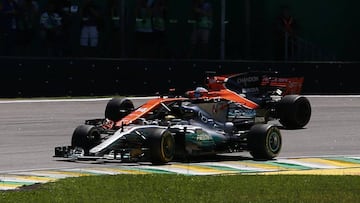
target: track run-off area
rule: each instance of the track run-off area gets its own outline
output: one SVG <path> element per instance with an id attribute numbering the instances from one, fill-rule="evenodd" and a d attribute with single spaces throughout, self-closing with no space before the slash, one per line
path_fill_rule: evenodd
<path id="1" fill-rule="evenodd" d="M 152 165 L 146 162 L 135 163 L 97 162 L 71 162 L 53 157 L 55 146 L 69 145 L 73 130 L 87 119 L 104 117 L 104 112 L 107 101 L 112 98 L 82 99 L 57 99 L 51 100 L 47 99 L 15 100 L 0 100 L 0 162 L 0 190 L 10 190 L 19 188 L 23 186 L 54 181 L 63 178 L 96 175 L 137 174 L 163 173 L 170 174 L 199 175 L 224 175 L 231 174 L 254 175 L 308 174 L 317 175 L 360 175 L 360 96 L 356 95 L 334 96 L 327 96 L 305 95 L 310 101 L 312 108 L 312 116 L 310 122 L 304 129 L 292 130 L 281 129 L 283 140 L 283 147 L 278 158 L 268 161 L 258 161 L 252 160 L 250 155 L 246 152 L 220 156 L 214 160 L 201 160 L 186 162 L 174 162 L 164 165 Z M 135 106 L 140 105 L 150 98 L 132 98 Z"/>

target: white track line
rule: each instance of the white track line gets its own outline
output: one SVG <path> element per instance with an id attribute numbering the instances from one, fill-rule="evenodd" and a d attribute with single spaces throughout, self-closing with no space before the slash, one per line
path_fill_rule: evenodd
<path id="1" fill-rule="evenodd" d="M 111 97 L 107 98 L 94 98 L 80 99 L 82 98 L 76 99 L 14 99 L 0 100 L 0 104 L 22 103 L 37 103 L 56 102 L 90 102 L 103 101 L 107 101 L 113 98 L 114 97 Z M 303 95 L 303 96 L 311 98 L 360 98 L 360 95 Z M 145 97 L 127 97 L 128 99 L 135 100 L 140 100 L 158 98 L 158 96 L 147 96 Z"/>
<path id="2" fill-rule="evenodd" d="M 107 101 L 113 98 L 94 98 L 92 99 L 23 99 L 5 100 L 0 100 L 0 104 L 4 104 L 21 103 L 41 103 L 58 102 L 88 102 L 103 101 Z M 149 99 L 158 98 L 155 96 L 151 96 L 147 97 L 125 97 L 132 100 L 138 100 Z"/>
<path id="3" fill-rule="evenodd" d="M 360 95 L 303 95 L 303 96 L 311 98 L 360 98 Z"/>

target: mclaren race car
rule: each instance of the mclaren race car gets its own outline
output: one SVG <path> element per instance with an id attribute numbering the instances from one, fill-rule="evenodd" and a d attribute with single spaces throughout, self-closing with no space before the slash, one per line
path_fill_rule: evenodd
<path id="1" fill-rule="evenodd" d="M 278 120 L 283 127 L 289 129 L 300 129 L 307 125 L 311 117 L 311 105 L 309 101 L 306 97 L 301 95 L 302 86 L 304 81 L 304 77 L 283 77 L 277 72 L 254 71 L 241 73 L 216 76 L 213 72 L 207 75 L 205 84 L 207 88 L 201 88 L 194 91 L 188 91 L 187 96 L 191 98 L 202 97 L 216 98 L 218 97 L 223 98 L 240 103 L 251 109 L 255 109 L 258 117 L 263 117 L 265 123 L 271 120 Z"/>
<path id="2" fill-rule="evenodd" d="M 219 96 L 197 95 L 196 97 L 168 96 L 151 99 L 135 109 L 133 102 L 126 98 L 112 98 L 106 105 L 104 118 L 87 120 L 74 130 L 71 140 L 71 145 L 55 147 L 55 157 L 64 157 L 70 160 L 96 160 L 128 162 L 149 161 L 155 164 L 163 164 L 174 160 L 188 160 L 194 157 L 246 151 L 250 153 L 254 159 L 268 160 L 273 159 L 279 155 L 282 145 L 282 139 L 280 131 L 275 125 L 263 122 L 263 118 L 259 118 L 255 109 L 250 107 L 256 103 L 247 99 L 236 101 Z M 194 93 L 203 92 L 200 87 Z"/>

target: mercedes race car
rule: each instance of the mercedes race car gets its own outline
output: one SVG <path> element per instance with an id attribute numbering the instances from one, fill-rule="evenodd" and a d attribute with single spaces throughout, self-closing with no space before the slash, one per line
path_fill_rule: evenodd
<path id="1" fill-rule="evenodd" d="M 247 151 L 256 159 L 268 160 L 277 157 L 281 150 L 282 140 L 280 131 L 276 125 L 267 121 L 278 119 L 282 127 L 294 129 L 302 128 L 309 122 L 311 115 L 311 106 L 309 100 L 305 97 L 300 95 L 303 81 L 303 77 L 279 77 L 277 73 L 261 72 L 249 72 L 245 73 L 218 76 L 211 75 L 206 78 L 206 88 L 199 87 L 192 91 L 186 92 L 185 96 L 170 96 L 153 99 L 135 109 L 131 100 L 124 98 L 114 98 L 107 103 L 105 110 L 105 118 L 88 120 L 84 124 L 77 127 L 73 133 L 70 146 L 55 147 L 55 157 L 66 157 L 72 160 L 87 159 L 93 159 L 131 161 L 149 160 L 154 163 L 165 163 L 178 159 L 185 159 L 196 156 Z"/>
<path id="2" fill-rule="evenodd" d="M 309 101 L 306 97 L 301 95 L 302 86 L 304 81 L 304 77 L 283 77 L 277 72 L 254 71 L 242 73 L 216 76 L 213 72 L 207 75 L 205 83 L 206 88 L 199 88 L 194 91 L 187 92 L 187 96 L 191 98 L 202 97 L 216 98 L 217 97 L 223 98 L 240 103 L 249 108 L 256 110 L 257 117 L 261 117 L 265 119 L 264 122 L 266 123 L 271 120 L 278 120 L 283 127 L 289 129 L 300 129 L 307 125 L 311 117 L 311 106 Z"/>
<path id="3" fill-rule="evenodd" d="M 71 140 L 71 145 L 55 147 L 55 157 L 61 157 L 71 160 L 95 160 L 128 162 L 149 161 L 155 164 L 163 164 L 175 160 L 188 160 L 192 157 L 247 151 L 256 159 L 266 160 L 273 159 L 279 155 L 282 145 L 282 139 L 280 131 L 275 125 L 263 122 L 264 119 L 259 118 L 255 109 L 248 106 L 254 102 L 248 100 L 234 101 L 226 97 L 216 96 L 197 95 L 196 97 L 168 96 L 151 99 L 135 109 L 133 102 L 126 98 L 112 98 L 106 105 L 104 118 L 87 120 L 74 130 Z"/>

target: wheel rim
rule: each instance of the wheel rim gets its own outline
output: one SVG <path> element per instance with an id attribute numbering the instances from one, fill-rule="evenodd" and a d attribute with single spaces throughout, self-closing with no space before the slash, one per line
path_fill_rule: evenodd
<path id="1" fill-rule="evenodd" d="M 168 161 L 168 160 L 172 159 L 172 158 L 174 154 L 174 142 L 171 136 L 172 135 L 166 135 L 162 140 L 161 146 L 162 152 L 163 157 Z"/>
<path id="2" fill-rule="evenodd" d="M 97 131 L 96 130 L 89 132 L 89 134 L 87 135 L 87 139 L 89 143 L 90 147 L 92 147 L 96 145 L 100 138 L 100 133 Z"/>
<path id="3" fill-rule="evenodd" d="M 281 144 L 281 139 L 278 133 L 273 131 L 273 132 L 270 133 L 268 137 L 268 146 L 271 151 L 275 153 L 277 153 L 279 151 Z"/>

